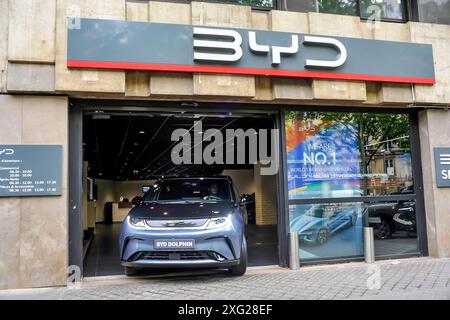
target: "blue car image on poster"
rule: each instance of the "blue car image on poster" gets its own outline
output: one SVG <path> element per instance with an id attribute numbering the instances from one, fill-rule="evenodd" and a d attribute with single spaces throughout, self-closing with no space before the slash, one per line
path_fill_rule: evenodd
<path id="1" fill-rule="evenodd" d="M 361 196 L 360 181 L 360 161 L 358 149 L 358 138 L 357 131 L 352 123 L 339 121 L 324 121 L 320 119 L 296 119 L 286 122 L 287 162 L 289 199 L 303 199 L 349 197 Z M 300 244 L 300 259 L 304 260 L 346 257 L 363 255 L 363 242 L 362 203 L 328 203 L 326 204 L 312 204 L 290 205 L 290 231 L 298 233 Z"/>

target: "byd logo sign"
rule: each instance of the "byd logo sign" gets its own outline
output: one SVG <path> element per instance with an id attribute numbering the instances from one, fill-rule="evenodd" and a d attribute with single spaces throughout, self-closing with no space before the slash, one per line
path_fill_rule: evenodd
<path id="1" fill-rule="evenodd" d="M 334 36 L 326 36 L 235 28 L 222 28 L 176 24 L 152 23 L 94 19 L 80 19 L 78 28 L 67 28 L 68 35 L 67 68 L 82 68 L 176 72 L 231 74 L 351 80 L 427 84 L 435 84 L 434 64 L 431 45 L 424 44 L 363 39 Z"/>
<path id="2" fill-rule="evenodd" d="M 215 38 L 215 40 L 204 40 L 196 39 L 193 41 L 194 51 L 194 60 L 199 61 L 208 61 L 235 62 L 240 60 L 243 55 L 242 45 L 243 41 L 241 34 L 233 30 L 227 29 L 217 29 L 198 27 L 193 27 L 193 33 L 194 37 L 208 37 Z M 328 46 L 334 48 L 337 52 L 337 59 L 333 60 L 320 60 L 306 59 L 304 66 L 311 68 L 336 68 L 341 66 L 347 61 L 347 51 L 343 43 L 336 39 L 327 37 L 311 36 L 304 35 L 302 43 L 305 45 L 316 46 Z M 258 43 L 257 39 L 257 35 L 255 31 L 248 31 L 248 42 L 250 51 L 256 54 L 271 54 L 272 65 L 276 66 L 280 64 L 282 55 L 293 55 L 299 53 L 299 35 L 291 34 L 291 42 L 289 46 L 280 46 Z M 221 51 L 221 53 L 206 53 L 199 50 L 210 49 L 217 51 Z"/>

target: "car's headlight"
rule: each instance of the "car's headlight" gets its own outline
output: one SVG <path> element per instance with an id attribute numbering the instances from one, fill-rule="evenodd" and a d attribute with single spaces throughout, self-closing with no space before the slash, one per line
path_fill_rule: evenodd
<path id="1" fill-rule="evenodd" d="M 315 232 L 313 230 L 309 229 L 308 230 L 302 231 L 299 232 L 300 235 L 311 235 Z"/>
<path id="2" fill-rule="evenodd" d="M 227 225 L 230 221 L 230 216 L 225 217 L 211 218 L 208 223 L 206 229 L 210 229 L 223 227 Z"/>
<path id="3" fill-rule="evenodd" d="M 136 228 L 140 228 L 144 229 L 145 227 L 145 219 L 141 218 L 133 217 L 129 217 L 129 224 L 134 227 Z"/>

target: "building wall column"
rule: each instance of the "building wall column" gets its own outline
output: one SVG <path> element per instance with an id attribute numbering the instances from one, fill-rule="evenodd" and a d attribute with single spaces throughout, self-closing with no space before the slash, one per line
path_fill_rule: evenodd
<path id="1" fill-rule="evenodd" d="M 56 286 L 65 284 L 68 261 L 68 203 L 67 199 L 68 189 L 68 101 L 66 97 L 25 96 L 0 95 L 0 113 L 5 116 L 0 117 L 0 144 L 57 144 L 63 146 L 62 181 L 62 196 L 22 197 L 0 197 L 0 232 L 1 236 L 0 247 L 0 289 Z"/>
<path id="2" fill-rule="evenodd" d="M 422 165 L 424 192 L 424 196 L 426 215 L 426 221 L 429 255 L 435 257 L 450 257 L 450 212 L 449 208 L 450 200 L 450 188 L 436 188 L 435 170 L 433 150 L 434 147 L 450 147 L 450 111 L 444 110 L 429 109 L 419 112 L 419 125 Z"/>

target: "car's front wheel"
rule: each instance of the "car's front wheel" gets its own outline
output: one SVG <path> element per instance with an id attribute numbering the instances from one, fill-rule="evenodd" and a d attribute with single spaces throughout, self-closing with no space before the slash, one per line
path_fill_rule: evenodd
<path id="1" fill-rule="evenodd" d="M 247 266 L 247 245 L 245 237 L 242 239 L 241 250 L 240 260 L 239 264 L 230 268 L 229 271 L 231 275 L 236 276 L 241 276 L 245 274 Z"/>
<path id="2" fill-rule="evenodd" d="M 382 218 L 380 223 L 376 225 L 374 229 L 374 233 L 377 238 L 378 239 L 382 240 L 387 239 L 391 236 L 392 232 L 392 230 L 391 226 L 388 221 Z"/>
<path id="3" fill-rule="evenodd" d="M 316 238 L 316 243 L 320 245 L 324 244 L 328 239 L 328 230 L 324 228 L 321 228 L 318 232 Z"/>

